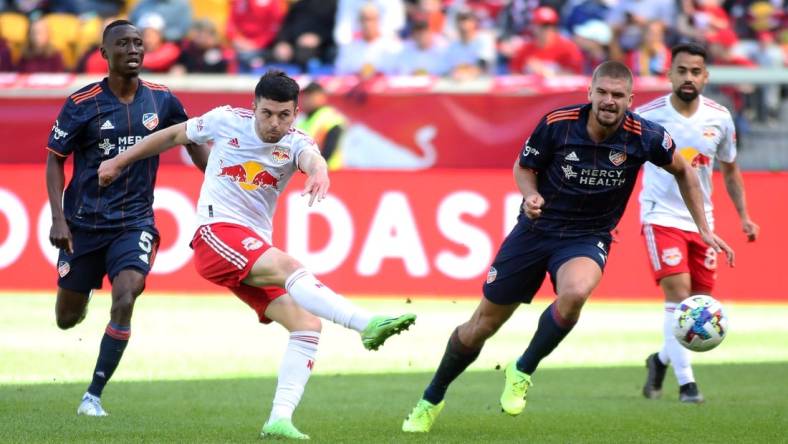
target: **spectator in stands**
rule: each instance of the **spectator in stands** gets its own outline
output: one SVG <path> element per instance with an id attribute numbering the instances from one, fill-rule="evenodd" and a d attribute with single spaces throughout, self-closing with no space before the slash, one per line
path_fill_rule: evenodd
<path id="1" fill-rule="evenodd" d="M 40 19 L 31 22 L 28 35 L 28 39 L 22 51 L 21 57 L 16 70 L 23 73 L 50 72 L 62 72 L 64 69 L 64 63 L 61 55 L 51 43 L 49 29 L 47 23 Z"/>
<path id="2" fill-rule="evenodd" d="M 731 21 L 729 15 L 720 5 L 720 0 L 682 0 L 682 11 L 677 20 L 677 31 L 680 36 L 687 40 L 696 41 L 704 41 L 707 35 L 731 28 Z"/>
<path id="3" fill-rule="evenodd" d="M 663 22 L 654 20 L 647 25 L 643 40 L 640 46 L 626 54 L 626 64 L 635 76 L 662 76 L 666 75 L 670 68 L 671 62 L 671 51 L 665 43 L 665 39 L 664 26 Z"/>
<path id="4" fill-rule="evenodd" d="M 121 14 L 125 8 L 126 0 L 51 0 L 47 2 L 47 12 L 54 13 L 65 13 L 74 14 L 80 16 L 98 16 L 104 18 L 115 17 Z"/>
<path id="5" fill-rule="evenodd" d="M 594 19 L 586 21 L 581 24 L 574 26 L 574 33 L 573 40 L 583 54 L 583 68 L 582 72 L 589 75 L 593 73 L 594 68 L 603 62 L 609 59 L 609 46 L 612 39 L 612 31 L 608 24 L 601 20 Z"/>
<path id="6" fill-rule="evenodd" d="M 207 19 L 193 21 L 192 28 L 183 43 L 180 55 L 170 72 L 174 74 L 197 73 L 227 73 L 230 69 L 234 56 L 231 49 L 223 47 L 216 28 L 213 22 Z"/>
<path id="7" fill-rule="evenodd" d="M 0 37 L 0 72 L 8 72 L 13 71 L 13 63 L 11 51 L 9 46 L 4 38 Z"/>
<path id="8" fill-rule="evenodd" d="M 105 75 L 107 71 L 107 62 L 100 53 L 101 41 L 93 45 L 82 54 L 80 55 L 76 65 L 75 71 L 79 73 L 94 74 L 100 74 Z M 101 28 L 102 30 L 117 18 L 114 17 L 106 17 L 103 21 Z"/>
<path id="9" fill-rule="evenodd" d="M 389 35 L 383 35 L 380 28 L 380 15 L 377 6 L 373 3 L 368 3 L 360 9 L 358 19 L 360 23 L 361 35 L 346 45 L 340 45 L 335 65 L 335 73 L 340 75 L 357 74 L 363 79 L 371 77 L 378 73 L 387 74 L 392 71 L 393 63 L 401 50 L 401 43 L 397 38 Z"/>
<path id="10" fill-rule="evenodd" d="M 662 21 L 668 29 L 673 29 L 676 25 L 677 10 L 675 0 L 629 0 L 618 2 L 609 12 L 607 19 L 614 32 L 614 37 L 611 43 L 611 58 L 622 61 L 627 53 L 639 47 L 642 43 L 647 23 L 654 21 Z"/>
<path id="11" fill-rule="evenodd" d="M 315 70 L 325 65 L 332 64 L 336 54 L 336 50 L 332 36 L 337 8 L 337 0 L 298 0 L 291 4 L 280 30 L 276 37 L 271 54 L 273 63 L 295 64 L 303 71 L 310 69 Z"/>
<path id="12" fill-rule="evenodd" d="M 140 27 L 140 22 L 145 15 L 152 14 L 157 14 L 162 17 L 167 26 L 163 31 L 163 36 L 165 40 L 172 42 L 179 42 L 186 34 L 191 26 L 192 16 L 192 9 L 189 0 L 139 0 L 130 14 L 130 21 Z"/>
<path id="13" fill-rule="evenodd" d="M 447 59 L 447 65 L 452 77 L 458 80 L 465 80 L 475 78 L 481 75 L 490 74 L 494 66 L 496 54 L 494 37 L 490 34 L 479 29 L 479 21 L 473 11 L 466 9 L 457 13 L 455 18 L 458 34 L 458 38 L 451 41 L 446 51 Z"/>
<path id="14" fill-rule="evenodd" d="M 580 26 L 590 21 L 594 20 L 604 22 L 609 13 L 611 0 L 570 0 L 565 3 L 560 13 L 560 19 L 561 28 L 571 33 L 576 34 L 576 27 Z"/>
<path id="15" fill-rule="evenodd" d="M 415 20 L 426 20 L 431 31 L 439 34 L 443 33 L 447 22 L 443 9 L 442 0 L 411 0 L 406 3 L 406 12 L 408 24 L 412 24 Z M 410 27 L 407 34 L 410 34 L 411 29 Z"/>
<path id="16" fill-rule="evenodd" d="M 349 44 L 363 33 L 362 25 L 358 20 L 361 10 L 373 4 L 379 15 L 378 21 L 379 33 L 384 37 L 389 39 L 398 37 L 400 32 L 405 26 L 405 11 L 403 0 L 339 0 L 338 4 L 335 24 L 333 32 L 334 40 L 338 47 Z"/>
<path id="17" fill-rule="evenodd" d="M 424 16 L 415 19 L 411 25 L 411 37 L 404 42 L 402 51 L 396 59 L 393 70 L 396 74 L 405 75 L 429 75 L 442 76 L 448 73 L 447 56 L 446 58 L 447 43 L 440 35 L 430 30 L 428 18 Z"/>
<path id="18" fill-rule="evenodd" d="M 163 17 L 156 13 L 149 13 L 139 20 L 138 28 L 142 31 L 143 43 L 145 54 L 143 61 L 143 70 L 149 72 L 166 73 L 172 68 L 179 57 L 181 52 L 180 48 L 177 44 L 167 41 L 164 37 L 164 31 L 166 28 L 166 23 Z"/>
<path id="19" fill-rule="evenodd" d="M 342 167 L 342 156 L 340 142 L 341 137 L 344 133 L 346 125 L 346 118 L 333 107 L 328 104 L 328 97 L 322 86 L 316 82 L 312 82 L 301 90 L 301 96 L 299 103 L 301 114 L 293 125 L 313 138 L 327 162 L 329 170 L 334 171 Z"/>
<path id="20" fill-rule="evenodd" d="M 286 13 L 286 4 L 279 0 L 232 0 L 230 4 L 230 12 L 226 31 L 227 37 L 235 50 L 239 65 L 239 71 L 247 73 L 260 69 L 265 64 L 264 51 L 270 47 L 280 29 Z"/>
<path id="21" fill-rule="evenodd" d="M 510 69 L 512 73 L 523 74 L 535 74 L 545 77 L 551 77 L 564 74 L 581 74 L 583 70 L 583 54 L 574 42 L 559 33 L 557 27 L 559 19 L 558 15 L 554 9 L 547 7 L 539 7 L 534 13 L 532 20 L 533 39 L 522 46 L 515 54 L 510 63 Z"/>

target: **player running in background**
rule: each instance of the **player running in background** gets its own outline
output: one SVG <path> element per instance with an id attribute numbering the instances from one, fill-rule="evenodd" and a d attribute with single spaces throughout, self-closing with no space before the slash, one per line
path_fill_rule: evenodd
<path id="1" fill-rule="evenodd" d="M 664 128 L 628 112 L 632 99 L 632 74 L 626 66 L 618 62 L 604 62 L 594 72 L 588 95 L 590 103 L 562 108 L 545 115 L 526 142 L 514 167 L 514 178 L 524 198 L 518 223 L 502 244 L 490 269 L 483 290 L 484 296 L 470 320 L 455 329 L 434 377 L 403 425 L 404 432 L 428 432 L 445 404 L 444 397 L 450 383 L 476 359 L 485 343 L 522 303 L 529 303 L 549 272 L 557 298 L 541 315 L 533 338 L 520 358 L 506 366 L 504 388 L 500 400 L 501 408 L 510 415 L 520 415 L 526 404 L 525 398 L 537 366 L 564 338 L 578 321 L 583 305 L 599 282 L 608 256 L 612 230 L 619 221 L 634 186 L 640 166 L 648 161 L 663 168 L 676 178 L 704 241 L 713 248 L 732 253 L 725 243 L 714 235 L 706 223 L 697 176 L 681 156 L 674 153 L 675 145 Z"/>
<path id="2" fill-rule="evenodd" d="M 309 205 L 324 198 L 329 188 L 327 165 L 313 139 L 291 127 L 297 112 L 299 88 L 296 82 L 280 71 L 270 71 L 262 76 L 255 89 L 253 111 L 225 106 L 152 135 L 120 155 L 102 164 L 99 170 L 99 181 L 106 186 L 112 183 L 128 164 L 157 154 L 177 144 L 213 142 L 197 207 L 199 226 L 192 241 L 197 271 L 206 279 L 229 289 L 256 311 L 261 323 L 278 322 L 290 332 L 290 339 L 280 368 L 272 412 L 261 430 L 264 436 L 309 439 L 292 424 L 292 414 L 300 400 L 314 364 L 321 328 L 320 317 L 359 332 L 365 348 L 375 350 L 390 336 L 408 328 L 416 319 L 410 314 L 397 317 L 373 316 L 335 293 L 319 281 L 296 260 L 271 244 L 273 216 L 277 201 L 293 174 L 299 170 L 307 174 L 304 194 L 310 194 Z"/>
<path id="3" fill-rule="evenodd" d="M 651 165 L 646 165 L 640 197 L 642 230 L 655 279 L 665 295 L 665 306 L 663 327 L 664 341 L 660 351 L 649 356 L 646 361 L 648 372 L 643 391 L 645 397 L 655 399 L 660 397 L 667 365 L 672 364 L 679 387 L 680 402 L 698 403 L 704 400 L 696 384 L 691 365 L 691 352 L 679 344 L 672 332 L 673 312 L 678 303 L 693 294 L 711 294 L 716 277 L 717 262 L 716 251 L 704 243 L 682 198 L 678 187 L 670 175 Z M 754 241 L 759 233 L 759 227 L 749 218 L 742 177 L 736 162 L 736 139 L 734 125 L 731 115 L 725 107 L 701 95 L 708 79 L 706 49 L 696 44 L 682 44 L 672 48 L 672 61 L 669 77 L 674 91 L 636 109 L 640 115 L 665 127 L 673 137 L 679 154 L 698 172 L 706 217 L 713 230 L 712 177 L 714 158 L 718 159 L 728 193 L 739 215 L 743 229 L 749 241 Z"/>
<path id="4" fill-rule="evenodd" d="M 92 289 L 101 288 L 103 277 L 107 274 L 112 284 L 112 303 L 109 322 L 102 339 L 92 381 L 77 410 L 78 415 L 107 416 L 100 401 L 103 389 L 117 367 L 130 338 L 130 324 L 135 300 L 143 291 L 159 242 L 152 206 L 155 181 L 159 160 L 155 157 L 131 164 L 121 173 L 119 182 L 108 188 L 99 188 L 97 169 L 101 161 L 113 157 L 154 131 L 186 120 L 187 116 L 180 102 L 166 87 L 140 80 L 138 76 L 144 57 L 141 34 L 129 21 L 119 20 L 107 25 L 103 34 L 101 53 L 108 63 L 109 75 L 100 82 L 90 84 L 68 97 L 53 127 L 47 146 L 46 183 L 52 215 L 50 242 L 60 250 L 57 265 L 59 275 L 56 308 L 57 325 L 62 329 L 71 328 L 84 319 Z M 74 176 L 64 192 L 66 158 L 74 153 Z M 202 148 L 188 147 L 196 163 L 204 165 L 208 154 Z"/>

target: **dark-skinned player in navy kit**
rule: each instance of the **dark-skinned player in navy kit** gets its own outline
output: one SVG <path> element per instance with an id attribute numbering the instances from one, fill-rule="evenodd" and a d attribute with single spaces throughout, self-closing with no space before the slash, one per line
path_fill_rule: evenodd
<path id="1" fill-rule="evenodd" d="M 674 175 L 704 242 L 733 259 L 731 248 L 710 230 L 705 217 L 697 175 L 680 154 L 676 154 L 672 139 L 663 127 L 627 111 L 632 102 L 632 74 L 625 65 L 613 61 L 601 63 L 594 72 L 588 94 L 589 104 L 561 108 L 545 115 L 526 142 L 514 166 L 515 181 L 524 198 L 516 226 L 504 241 L 489 271 L 483 290 L 484 296 L 470 320 L 455 329 L 433 379 L 403 424 L 404 432 L 429 432 L 445 404 L 444 397 L 449 385 L 477 358 L 486 340 L 492 336 L 522 303 L 529 303 L 549 272 L 557 298 L 541 315 L 534 335 L 524 353 L 506 367 L 504 391 L 499 400 L 503 411 L 512 416 L 519 415 L 525 407 L 528 388 L 532 385 L 531 377 L 538 365 L 568 334 L 579 318 L 583 305 L 599 282 L 609 253 L 611 231 L 618 223 L 635 184 L 638 172 L 644 162 L 652 162 Z"/>
<path id="2" fill-rule="evenodd" d="M 144 290 L 146 277 L 152 267 L 160 237 L 154 223 L 153 194 L 158 164 L 158 156 L 136 162 L 123 172 L 123 177 L 112 187 L 100 189 L 97 172 L 100 161 L 113 157 L 152 132 L 188 120 L 185 111 L 178 99 L 164 86 L 143 81 L 138 77 L 144 58 L 141 33 L 129 21 L 119 20 L 108 25 L 103 32 L 101 54 L 108 61 L 109 74 L 102 81 L 85 86 L 67 99 L 52 129 L 47 146 L 46 181 L 52 215 L 50 242 L 60 250 L 57 263 L 58 285 L 56 308 L 57 325 L 62 329 L 71 328 L 84 319 L 91 291 L 101 287 L 103 277 L 107 274 L 112 285 L 112 303 L 109 322 L 105 330 L 91 383 L 77 410 L 78 415 L 107 416 L 100 400 L 103 389 L 117 367 L 129 340 L 131 319 L 135 300 Z M 188 146 L 188 151 L 199 168 L 204 169 L 207 153 L 204 147 Z M 66 158 L 74 153 L 73 177 L 64 192 Z"/>

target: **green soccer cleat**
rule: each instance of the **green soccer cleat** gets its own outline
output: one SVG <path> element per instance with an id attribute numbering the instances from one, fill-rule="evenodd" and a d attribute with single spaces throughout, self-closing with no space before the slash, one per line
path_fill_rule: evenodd
<path id="1" fill-rule="evenodd" d="M 406 330 L 415 323 L 416 315 L 412 314 L 407 314 L 393 318 L 382 316 L 376 316 L 372 318 L 367 326 L 361 333 L 362 342 L 364 347 L 369 350 L 376 350 L 390 337 L 401 332 Z"/>
<path id="2" fill-rule="evenodd" d="M 263 427 L 261 433 L 261 438 L 272 439 L 288 439 L 307 440 L 311 438 L 309 436 L 299 431 L 293 424 L 291 420 L 283 418 L 270 423 L 266 423 Z"/>
<path id="3" fill-rule="evenodd" d="M 529 387 L 533 385 L 530 375 L 522 372 L 517 369 L 514 361 L 505 368 L 505 384 L 503 392 L 500 399 L 500 403 L 503 411 L 509 415 L 516 416 L 522 413 L 526 405 L 526 396 Z"/>
<path id="4" fill-rule="evenodd" d="M 445 406 L 445 400 L 435 405 L 426 400 L 421 399 L 413 409 L 409 416 L 404 421 L 402 427 L 403 432 L 428 433 L 432 427 L 437 417 Z"/>

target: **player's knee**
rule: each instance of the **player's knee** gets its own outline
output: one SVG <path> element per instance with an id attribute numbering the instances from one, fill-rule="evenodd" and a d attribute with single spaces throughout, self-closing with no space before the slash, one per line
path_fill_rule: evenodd
<path id="1" fill-rule="evenodd" d="M 569 286 L 561 290 L 558 296 L 559 298 L 559 310 L 563 316 L 575 317 L 578 316 L 590 293 L 587 289 L 580 286 Z"/>
<path id="2" fill-rule="evenodd" d="M 130 293 L 126 293 L 115 298 L 112 304 L 111 309 L 111 315 L 113 319 L 120 319 L 118 318 L 126 319 L 130 318 L 133 310 L 134 303 L 135 297 Z"/>
<path id="3" fill-rule="evenodd" d="M 81 314 L 68 312 L 69 313 L 56 313 L 56 322 L 58 327 L 62 330 L 66 330 L 71 328 L 78 324 L 82 318 Z"/>
<path id="4" fill-rule="evenodd" d="M 302 326 L 304 327 L 300 330 L 305 331 L 322 332 L 322 324 L 321 320 L 317 317 L 312 315 L 308 315 L 304 320 Z"/>
<path id="5" fill-rule="evenodd" d="M 500 326 L 491 319 L 487 318 L 479 318 L 470 323 L 470 338 L 475 345 L 482 343 L 491 337 L 496 333 Z"/>

